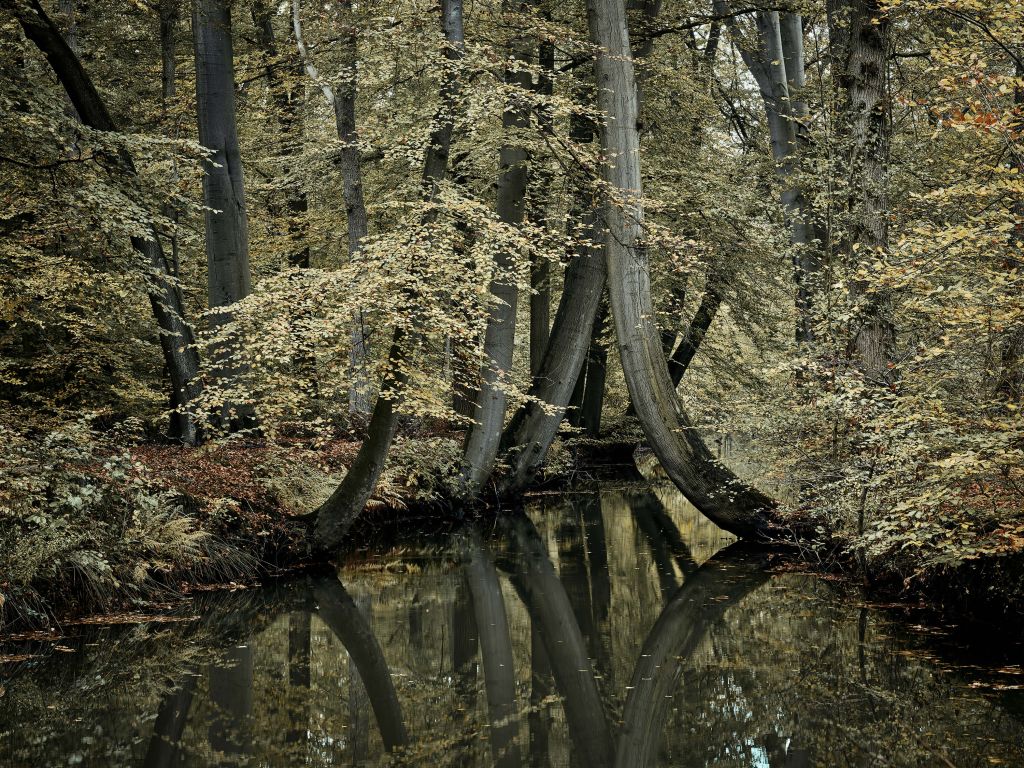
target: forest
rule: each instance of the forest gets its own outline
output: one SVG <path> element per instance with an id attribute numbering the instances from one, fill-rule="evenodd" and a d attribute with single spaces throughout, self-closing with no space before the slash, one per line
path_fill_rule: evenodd
<path id="1" fill-rule="evenodd" d="M 718 528 L 743 540 L 787 546 L 816 567 L 901 591 L 985 595 L 1005 613 L 1024 611 L 1024 13 L 1020 0 L 588 0 L 329 2 L 245 0 L 0 0 L 0 626 L 48 627 L 53 618 L 148 604 L 175 590 L 247 581 L 305 563 L 341 561 L 378 528 L 435 516 L 451 521 L 510 514 L 536 495 L 557 492 L 609 465 L 654 457 L 657 475 Z"/>

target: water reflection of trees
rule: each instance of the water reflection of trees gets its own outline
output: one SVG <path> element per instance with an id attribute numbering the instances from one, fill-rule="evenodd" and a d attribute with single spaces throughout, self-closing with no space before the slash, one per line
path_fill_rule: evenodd
<path id="1" fill-rule="evenodd" d="M 506 517 L 495 530 L 464 529 L 418 571 L 345 573 L 345 586 L 332 573 L 248 592 L 206 597 L 194 608 L 201 619 L 188 624 L 123 630 L 97 647 L 84 646 L 63 665 L 42 664 L 11 683 L 0 705 L 0 748 L 26 765 L 64 763 L 74 753 L 87 765 L 330 765 L 375 763 L 390 751 L 395 761 L 417 765 L 746 766 L 867 765 L 882 761 L 905 765 L 986 764 L 988 756 L 1011 760 L 1024 729 L 1004 708 L 963 697 L 944 703 L 957 688 L 927 665 L 906 657 L 903 640 L 878 640 L 879 622 L 865 613 L 857 617 L 823 585 L 798 576 L 768 575 L 765 553 L 733 545 L 711 555 L 714 533 L 649 489 L 633 486 L 598 494 L 582 494 L 532 517 Z M 55 692 L 70 692 L 58 709 L 64 728 L 48 708 Z M 38 733 L 30 739 L 14 729 L 36 715 Z M 1002 738 L 981 750 L 977 737 L 992 738 L 996 717 Z"/>

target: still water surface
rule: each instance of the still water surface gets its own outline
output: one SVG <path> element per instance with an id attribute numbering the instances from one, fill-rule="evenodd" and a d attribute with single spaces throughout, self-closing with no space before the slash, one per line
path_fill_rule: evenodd
<path id="1" fill-rule="evenodd" d="M 339 573 L 294 579 L 258 589 L 202 595 L 180 610 L 181 621 L 114 626 L 79 626 L 60 641 L 22 643 L 31 658 L 0 666 L 0 766 L 334 766 L 394 764 L 438 766 L 730 766 L 756 768 L 819 766 L 1024 766 L 1024 654 L 985 638 L 965 645 L 919 624 L 919 616 L 865 605 L 848 586 L 779 568 L 770 555 L 739 545 L 704 520 L 669 487 L 605 482 L 580 492 L 534 499 L 525 518 L 441 536 L 413 535 L 374 548 Z"/>

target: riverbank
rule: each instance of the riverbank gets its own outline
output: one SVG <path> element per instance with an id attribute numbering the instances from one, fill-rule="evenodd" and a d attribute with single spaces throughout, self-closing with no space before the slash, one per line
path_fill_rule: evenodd
<path id="1" fill-rule="evenodd" d="M 354 438 L 280 437 L 273 441 L 236 439 L 196 448 L 127 440 L 120 433 L 99 434 L 84 423 L 41 435 L 3 429 L 0 500 L 0 631 L 51 626 L 70 617 L 117 611 L 149 612 L 195 590 L 251 584 L 270 574 L 301 567 L 317 559 L 308 550 L 308 530 L 301 517 L 319 505 L 337 485 L 360 445 Z M 944 563 L 920 557 L 921 549 L 904 547 L 897 555 L 861 559 L 860 538 L 836 533 L 827 545 L 797 549 L 808 567 L 845 576 L 878 599 L 929 603 L 938 611 L 1006 626 L 1024 626 L 1024 538 L 1005 531 L 990 531 L 986 542 L 968 542 L 960 559 Z M 375 527 L 393 526 L 396 520 L 449 498 L 459 461 L 460 435 L 423 432 L 399 436 L 388 469 L 357 530 L 355 540 L 371 537 Z M 580 440 L 557 444 L 547 481 L 571 485 L 602 467 L 627 461 L 640 434 L 624 433 L 606 441 Z"/>

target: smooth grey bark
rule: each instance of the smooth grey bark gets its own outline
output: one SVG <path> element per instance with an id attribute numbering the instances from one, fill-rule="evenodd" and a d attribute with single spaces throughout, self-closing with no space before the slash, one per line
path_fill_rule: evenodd
<path id="1" fill-rule="evenodd" d="M 845 117 L 849 134 L 848 182 L 850 193 L 847 257 L 853 270 L 861 258 L 870 258 L 888 247 L 887 214 L 887 169 L 889 158 L 889 106 L 887 79 L 887 62 L 889 19 L 878 0 L 847 0 L 838 15 L 833 16 L 833 21 L 846 27 L 845 31 L 835 31 L 845 45 L 844 67 L 839 73 L 839 82 L 845 93 Z M 858 305 L 850 345 L 866 378 L 873 383 L 891 387 L 895 382 L 891 366 L 895 343 L 895 334 L 890 318 L 892 301 L 887 290 L 875 291 L 867 280 L 851 280 L 850 295 Z"/>
<path id="2" fill-rule="evenodd" d="M 385 463 L 397 426 L 397 402 L 408 379 L 406 368 L 409 358 L 409 350 L 418 343 L 415 333 L 408 332 L 400 323 L 394 330 L 385 374 L 367 429 L 368 434 L 341 484 L 315 513 L 315 544 L 327 551 L 339 547 L 346 533 L 361 513 L 374 490 Z M 441 20 L 446 42 L 446 57 L 453 66 L 448 69 L 441 85 L 440 106 L 435 115 L 426 151 L 423 175 L 423 196 L 429 203 L 436 197 L 440 183 L 446 174 L 454 120 L 454 108 L 459 92 L 460 81 L 457 64 L 464 52 L 462 0 L 441 0 Z M 409 303 L 414 306 L 416 297 L 410 292 Z"/>
<path id="3" fill-rule="evenodd" d="M 683 667 L 708 630 L 726 611 L 767 580 L 765 553 L 750 550 L 741 544 L 734 544 L 720 552 L 689 577 L 664 609 L 648 635 L 634 669 L 623 711 L 615 762 L 616 768 L 644 768 L 655 765 L 667 714 L 672 704 L 672 693 L 678 686 Z"/>
<path id="4" fill-rule="evenodd" d="M 158 7 L 161 61 L 161 95 L 165 109 L 168 102 L 176 96 L 176 67 L 177 61 L 176 54 L 177 30 L 180 20 L 180 0 L 160 0 Z"/>
<path id="5" fill-rule="evenodd" d="M 557 689 L 560 693 L 570 736 L 581 765 L 597 768 L 610 765 L 613 752 L 613 745 L 587 648 L 564 588 L 549 558 L 544 544 L 532 523 L 526 517 L 502 518 L 501 523 L 508 529 L 515 547 L 515 564 L 514 583 L 542 637 Z"/>
<path id="6" fill-rule="evenodd" d="M 478 392 L 474 420 L 467 434 L 462 475 L 463 491 L 468 497 L 478 494 L 492 472 L 499 449 L 507 406 L 506 378 L 512 370 L 518 297 L 514 267 L 514 254 L 502 248 L 495 258 L 494 271 L 490 286 L 491 300 L 483 347 L 486 362 L 483 367 L 481 386 Z M 515 133 L 530 127 L 530 101 L 531 79 L 528 69 L 522 66 L 532 58 L 532 47 L 527 37 L 514 37 L 510 43 L 510 62 L 505 71 L 505 82 L 511 89 L 501 122 L 507 137 L 500 150 L 496 198 L 496 214 L 500 221 L 511 226 L 521 226 L 524 217 L 528 172 L 528 153 Z M 509 14 L 515 9 L 521 12 L 528 4 L 505 0 L 502 12 Z"/>
<path id="7" fill-rule="evenodd" d="M 292 0 L 292 18 L 294 34 L 301 59 L 309 77 L 317 83 L 334 112 L 336 132 L 341 143 L 337 157 L 337 164 L 342 176 L 342 191 L 345 204 L 349 261 L 357 261 L 368 232 L 368 219 L 363 190 L 361 158 L 356 118 L 356 100 L 358 85 L 358 27 L 353 18 L 354 10 L 351 0 L 342 0 L 341 6 L 346 18 L 340 37 L 340 47 L 345 71 L 341 83 L 335 88 L 322 80 L 305 43 L 301 20 L 301 0 Z M 349 392 L 349 408 L 352 413 L 367 414 L 371 411 L 366 376 L 367 345 L 362 310 L 355 312 L 352 320 L 351 343 L 349 354 L 352 382 Z"/>
<path id="8" fill-rule="evenodd" d="M 605 242 L 609 295 L 619 353 L 629 393 L 648 441 L 670 478 L 694 506 L 719 526 L 744 538 L 772 535 L 771 514 L 776 502 L 743 482 L 714 458 L 679 405 L 666 365 L 652 303 L 648 255 L 643 240 L 643 209 L 637 122 L 637 96 L 624 9 L 622 0 L 588 0 L 587 9 L 591 40 L 599 50 L 595 64 L 599 106 L 605 117 L 602 133 L 605 179 L 614 198 L 607 209 L 608 236 Z"/>
<path id="9" fill-rule="evenodd" d="M 521 765 L 518 710 L 516 688 L 515 666 L 510 633 L 503 595 L 496 570 L 479 533 L 470 530 L 463 545 L 466 575 L 472 601 L 475 621 L 478 633 L 490 727 L 490 743 L 495 765 L 510 768 Z"/>
<path id="10" fill-rule="evenodd" d="M 170 768 L 178 763 L 180 742 L 187 723 L 198 676 L 194 674 L 186 674 L 182 682 L 172 690 L 162 699 L 154 725 L 154 730 L 149 742 L 142 763 L 142 768 Z"/>
<path id="11" fill-rule="evenodd" d="M 215 330 L 231 321 L 231 311 L 217 310 L 240 301 L 252 291 L 248 247 L 248 225 L 240 150 L 236 125 L 233 50 L 230 9 L 230 0 L 192 0 L 192 18 L 196 76 L 197 111 L 199 143 L 213 152 L 205 167 L 202 182 L 203 189 L 208 295 L 211 325 Z M 248 426 L 254 422 L 251 406 L 229 400 L 221 406 L 220 425 L 233 429 Z M 217 377 L 229 385 L 243 372 L 228 362 L 230 350 L 217 349 Z"/>
<path id="12" fill-rule="evenodd" d="M 318 615 L 343 645 L 354 663 L 370 700 L 385 748 L 390 752 L 408 744 L 409 739 L 401 708 L 388 666 L 378 641 L 364 615 L 336 577 L 326 577 L 313 582 L 313 595 L 316 602 Z"/>
<path id="13" fill-rule="evenodd" d="M 200 440 L 200 431 L 188 407 L 201 390 L 198 377 L 199 359 L 192 328 L 187 321 L 182 294 L 161 246 L 156 228 L 150 225 L 148 237 L 131 237 L 132 247 L 142 256 L 147 267 L 147 291 L 159 331 L 160 344 L 171 385 L 170 403 L 172 408 L 170 437 L 187 444 L 194 444 Z M 83 124 L 98 131 L 115 132 L 116 127 L 92 80 L 59 31 L 37 0 L 29 0 L 25 5 L 15 0 L 3 0 L 3 6 L 11 11 L 32 43 L 43 53 L 75 108 Z M 118 158 L 125 175 L 134 182 L 138 179 L 135 166 L 127 152 L 121 151 Z"/>
<path id="14" fill-rule="evenodd" d="M 519 492 L 531 483 L 542 464 L 557 432 L 585 361 L 593 327 L 605 280 L 605 265 L 603 256 L 598 249 L 581 246 L 566 268 L 563 288 L 550 339 L 539 369 L 529 392 L 530 400 L 513 418 L 501 442 L 512 470 L 499 481 L 500 496 Z M 598 241 L 596 216 L 592 215 L 590 239 Z"/>
<path id="15" fill-rule="evenodd" d="M 778 177 L 783 187 L 780 200 L 790 231 L 790 242 L 794 249 L 797 318 L 796 337 L 798 342 L 812 341 L 814 337 L 814 296 L 818 287 L 816 283 L 823 264 L 823 244 L 827 237 L 804 191 L 795 180 L 800 153 L 808 143 L 805 121 L 808 115 L 808 105 L 802 94 L 806 82 L 802 15 L 796 12 L 760 10 L 755 15 L 759 49 L 752 50 L 742 45 L 736 18 L 731 16 L 726 22 L 733 31 L 742 59 L 756 82 L 762 97 L 770 133 L 770 141 Z M 714 11 L 724 18 L 731 12 L 728 0 L 714 0 Z"/>
<path id="16" fill-rule="evenodd" d="M 196 67 L 197 106 L 200 144 L 213 152 L 203 177 L 207 258 L 209 305 L 211 309 L 232 304 L 246 297 L 252 291 L 248 249 L 248 229 L 243 176 L 235 113 L 234 73 L 230 10 L 229 0 L 193 0 L 193 32 Z M 228 313 L 213 313 L 214 324 L 223 324 L 231 318 Z"/>
<path id="17" fill-rule="evenodd" d="M 550 314 L 551 303 L 550 262 L 534 253 L 531 260 L 530 280 L 531 284 L 530 309 L 530 371 L 533 376 L 538 374 L 549 342 L 551 321 Z M 547 170 L 534 167 L 531 172 L 530 191 L 533 204 L 529 214 L 533 226 L 544 227 L 547 223 L 546 207 L 551 184 L 551 175 Z M 538 46 L 538 64 L 540 69 L 535 91 L 543 98 L 551 98 L 554 90 L 555 46 L 551 40 L 542 40 Z M 538 119 L 540 130 L 550 134 L 553 130 L 553 120 L 548 107 L 542 104 Z"/>

